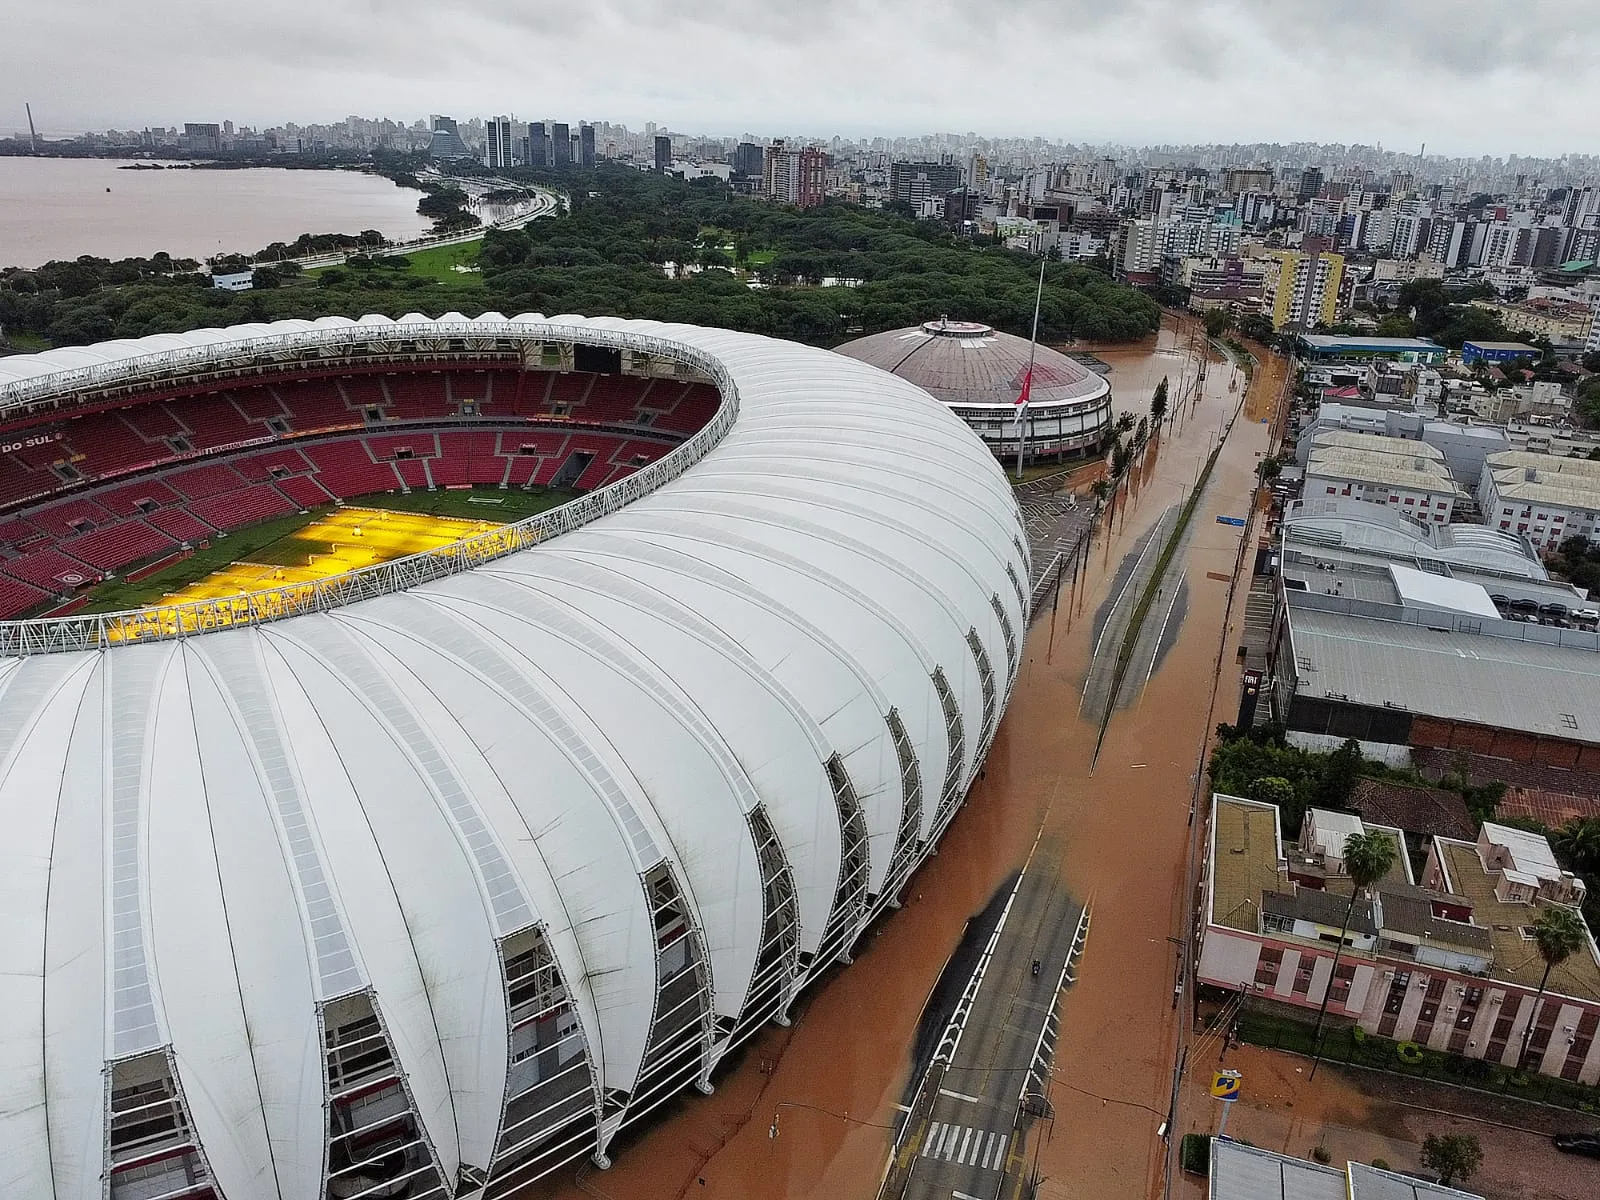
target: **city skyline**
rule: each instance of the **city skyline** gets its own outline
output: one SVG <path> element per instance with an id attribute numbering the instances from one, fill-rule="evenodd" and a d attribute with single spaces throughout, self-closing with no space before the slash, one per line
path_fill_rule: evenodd
<path id="1" fill-rule="evenodd" d="M 1600 47 L 1600 36 L 1553 3 L 1455 5 L 1433 0 L 1397 10 L 1371 2 L 1344 6 L 1337 15 L 1306 5 L 1233 0 L 1196 10 L 1165 0 L 1112 7 L 1098 0 L 1049 5 L 1009 0 L 973 12 L 950 3 L 823 1 L 800 12 L 773 4 L 724 0 L 692 17 L 671 13 L 657 0 L 600 0 L 580 23 L 546 4 L 488 13 L 447 13 L 407 0 L 334 13 L 285 0 L 268 13 L 207 10 L 205 22 L 188 20 L 196 6 L 168 0 L 134 14 L 114 11 L 86 24 L 72 4 L 38 13 L 11 31 L 0 101 L 7 128 L 20 125 L 26 100 L 47 135 L 135 124 L 172 124 L 214 111 L 249 126 L 283 121 L 283 95 L 294 95 L 309 121 L 361 110 L 498 114 L 511 107 L 604 115 L 616 122 L 710 131 L 811 129 L 847 136 L 907 136 L 942 127 L 1094 145 L 1237 142 L 1350 142 L 1460 154 L 1549 156 L 1583 151 L 1590 137 L 1585 114 L 1600 104 L 1600 80 L 1584 66 Z M 526 48 L 535 40 L 543 48 L 536 80 L 526 73 Z M 156 59 L 186 62 L 183 72 L 150 72 Z"/>

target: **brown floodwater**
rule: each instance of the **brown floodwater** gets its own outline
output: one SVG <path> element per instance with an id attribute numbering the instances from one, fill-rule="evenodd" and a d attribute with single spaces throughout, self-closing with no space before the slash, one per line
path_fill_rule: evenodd
<path id="1" fill-rule="evenodd" d="M 1261 379 L 1219 460 L 1211 487 L 1196 513 L 1187 554 L 1190 597 L 1184 625 L 1137 705 L 1115 716 L 1091 774 L 1096 725 L 1076 714 L 1090 655 L 1091 617 L 1120 561 L 1161 513 L 1187 493 L 1223 419 L 1239 404 L 1227 363 L 1212 362 L 1203 396 L 1142 463 L 1140 488 L 1118 518 L 1108 554 L 1094 553 L 1079 597 L 1063 596 L 1052 631 L 1048 613 L 1033 625 L 1016 690 L 980 781 L 938 851 L 907 886 L 904 908 L 868 931 L 851 966 L 809 993 L 792 1029 L 765 1029 L 710 1097 L 686 1099 L 665 1118 L 626 1139 L 607 1173 L 585 1168 L 528 1193 L 543 1198 L 794 1200 L 873 1196 L 883 1173 L 920 1010 L 966 922 L 1025 858 L 1041 826 L 1063 845 L 1062 880 L 1075 896 L 1093 901 L 1093 921 L 1077 984 L 1066 996 L 1051 1099 L 1056 1119 L 1037 1128 L 1026 1149 L 1044 1180 L 1038 1196 L 1143 1196 L 1158 1190 L 1163 1154 L 1155 1131 L 1166 1111 L 1178 1021 L 1171 997 L 1177 956 L 1167 938 L 1180 931 L 1195 767 L 1208 731 L 1229 588 L 1207 573 L 1231 574 L 1242 534 L 1214 517 L 1246 511 L 1256 456 L 1265 449 L 1276 378 Z M 1089 348 L 1110 365 L 1118 408 L 1145 413 L 1153 387 L 1166 374 L 1176 409 L 1188 327 L 1176 332 L 1170 319 L 1160 335 L 1134 347 Z M 1219 712 L 1237 701 L 1237 671 L 1230 651 L 1218 695 Z"/>
<path id="2" fill-rule="evenodd" d="M 199 259 L 222 253 L 253 253 L 276 241 L 292 241 L 302 233 L 380 231 L 392 240 L 410 240 L 429 230 L 430 222 L 415 212 L 419 194 L 381 177 L 351 171 L 274 169 L 124 170 L 117 160 L 0 157 L 0 266 L 32 267 L 85 255 L 110 258 L 147 257 L 159 251 Z"/>

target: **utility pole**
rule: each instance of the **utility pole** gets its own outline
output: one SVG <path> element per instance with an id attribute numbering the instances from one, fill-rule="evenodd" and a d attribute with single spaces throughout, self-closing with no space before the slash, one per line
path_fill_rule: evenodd
<path id="1" fill-rule="evenodd" d="M 25 108 L 28 120 L 30 133 L 30 153 L 36 155 L 38 152 L 36 131 L 33 118 L 31 112 L 31 103 L 25 103 Z"/>

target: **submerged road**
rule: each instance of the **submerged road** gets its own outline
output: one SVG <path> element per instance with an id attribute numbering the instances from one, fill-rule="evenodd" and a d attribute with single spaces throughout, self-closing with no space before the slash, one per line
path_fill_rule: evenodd
<path id="1" fill-rule="evenodd" d="M 950 1200 L 951 1196 L 982 1200 L 1018 1194 L 1027 1165 L 1018 1151 L 1017 1133 L 1028 1097 L 1040 1097 L 1054 1047 L 1059 1001 L 1087 930 L 1084 909 L 1067 894 L 1059 875 L 1059 848 L 1051 842 L 1039 846 L 1013 887 L 993 931 L 975 930 L 984 943 L 957 994 L 941 999 L 954 1002 L 932 1054 L 915 1083 L 910 1110 L 900 1127 L 880 1196 L 906 1200 Z"/>

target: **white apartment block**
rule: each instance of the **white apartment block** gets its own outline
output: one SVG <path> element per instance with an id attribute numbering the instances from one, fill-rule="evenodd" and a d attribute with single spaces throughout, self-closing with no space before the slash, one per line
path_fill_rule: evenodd
<path id="1" fill-rule="evenodd" d="M 1435 524 L 1449 524 L 1456 502 L 1466 496 L 1451 477 L 1442 452 L 1430 445 L 1414 440 L 1340 430 L 1332 430 L 1315 436 L 1305 470 L 1303 495 L 1307 500 L 1330 496 L 1351 498 L 1393 507 L 1417 521 Z"/>
<path id="2" fill-rule="evenodd" d="M 1593 537 L 1600 508 L 1600 462 L 1512 449 L 1486 457 L 1476 494 L 1484 522 L 1492 528 L 1526 537 L 1539 550 L 1552 549 L 1571 536 Z"/>

